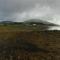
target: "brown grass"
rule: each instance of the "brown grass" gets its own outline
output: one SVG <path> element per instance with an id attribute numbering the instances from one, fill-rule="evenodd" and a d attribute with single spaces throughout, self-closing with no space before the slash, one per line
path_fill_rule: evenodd
<path id="1" fill-rule="evenodd" d="M 11 54 L 10 56 L 10 53 L 6 52 L 10 50 L 5 50 L 5 54 L 3 49 L 2 54 L 0 51 L 0 60 L 60 60 L 60 31 L 35 31 L 31 30 L 27 29 L 29 30 L 25 29 L 23 29 L 15 28 L 17 29 L 13 28 L 15 29 L 11 28 L 1 27 L 0 30 L 0 46 L 2 46 L 2 48 L 0 48 L 1 50 L 4 46 L 1 45 L 8 45 L 6 46 L 10 45 L 14 44 L 12 45 L 16 44 L 15 45 L 16 50 L 14 50 L 15 51 L 12 56 Z M 45 53 L 44 51 L 36 52 L 29 52 L 24 50 L 20 50 L 16 43 L 16 39 L 19 38 L 24 40 L 24 41 L 35 45 L 39 48 L 42 48 L 48 51 L 50 52 Z M 12 47 L 12 51 L 13 49 Z"/>

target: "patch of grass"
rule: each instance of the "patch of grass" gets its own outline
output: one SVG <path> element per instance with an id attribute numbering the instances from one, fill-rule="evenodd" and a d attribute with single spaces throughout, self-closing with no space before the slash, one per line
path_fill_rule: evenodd
<path id="1" fill-rule="evenodd" d="M 1 52 L 0 53 L 0 58 L 3 58 L 1 59 L 0 60 L 4 60 L 3 57 L 6 58 L 4 57 L 8 57 L 6 59 L 12 58 L 13 60 L 17 60 L 15 59 L 19 57 L 18 56 L 22 58 L 20 59 L 24 59 L 22 60 L 26 59 L 22 57 L 27 57 L 25 58 L 28 59 L 29 57 L 30 60 L 34 60 L 32 59 L 37 60 L 43 60 L 41 59 L 48 60 L 54 60 L 52 59 L 56 60 L 54 59 L 59 60 L 57 58 L 58 54 L 60 57 L 60 48 L 59 50 L 60 46 L 60 31 L 40 31 L 40 28 L 36 27 L 27 26 L 21 25 L 3 25 L 1 26 L 0 24 L 0 50 L 1 48 L 0 52 L 1 50 L 3 51 Z M 44 53 L 42 50 L 42 52 L 34 53 L 32 51 L 32 53 L 22 50 L 18 47 L 22 46 L 19 44 L 20 45 L 16 44 L 16 39 L 19 38 L 19 40 L 22 39 L 26 42 L 28 42 L 27 44 L 29 45 L 28 43 L 31 43 L 32 44 L 38 47 L 39 48 L 46 49 L 44 50 L 50 51 L 48 53 Z M 26 49 L 28 47 L 29 49 L 30 47 L 27 46 Z M 8 50 L 3 50 L 6 49 Z"/>

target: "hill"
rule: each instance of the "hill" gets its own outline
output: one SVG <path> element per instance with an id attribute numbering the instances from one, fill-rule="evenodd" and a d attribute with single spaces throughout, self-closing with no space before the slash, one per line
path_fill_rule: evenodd
<path id="1" fill-rule="evenodd" d="M 56 24 L 50 23 L 50 22 L 38 19 L 31 19 L 24 21 L 24 23 L 28 24 L 26 23 L 31 24 L 37 24 L 38 26 L 38 24 L 42 25 L 53 26 L 58 26 Z"/>

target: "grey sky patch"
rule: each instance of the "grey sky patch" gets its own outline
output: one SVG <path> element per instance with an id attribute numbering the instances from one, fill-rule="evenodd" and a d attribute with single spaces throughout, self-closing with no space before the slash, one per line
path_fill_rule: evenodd
<path id="1" fill-rule="evenodd" d="M 60 24 L 60 0 L 0 0 L 0 20 L 4 20 L 2 21 L 7 20 L 12 20 L 10 21 L 14 20 L 12 21 L 19 21 L 17 22 L 23 21 L 27 19 L 34 18 L 36 18 L 44 20 L 58 24 Z"/>

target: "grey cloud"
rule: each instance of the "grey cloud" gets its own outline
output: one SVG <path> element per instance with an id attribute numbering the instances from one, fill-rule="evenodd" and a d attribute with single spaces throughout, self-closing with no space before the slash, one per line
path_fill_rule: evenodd
<path id="1" fill-rule="evenodd" d="M 39 4 L 40 5 L 40 8 L 43 8 L 44 5 L 46 8 L 48 5 L 54 11 L 53 13 L 57 14 L 60 13 L 59 9 L 60 10 L 60 0 L 0 0 L 0 18 L 1 20 L 8 20 L 8 19 L 10 20 L 11 19 L 11 20 L 17 19 L 16 16 L 14 17 L 14 14 L 18 14 L 19 13 L 21 15 L 21 14 L 23 15 L 25 11 L 26 15 L 28 15 L 28 13 L 30 14 L 29 12 L 32 12 L 28 10 L 31 10 L 31 9 L 35 8 L 34 6 L 35 6 L 36 4 Z M 47 10 L 48 12 L 53 12 L 48 10 Z M 21 17 L 20 15 L 19 17 Z M 38 10 L 37 10 L 38 11 Z M 43 10 L 44 11 L 44 10 Z M 27 11 L 28 11 L 28 12 Z M 50 15 L 49 15 L 50 16 Z M 19 18 L 18 18 L 19 19 Z"/>
<path id="2" fill-rule="evenodd" d="M 16 11 L 14 12 L 19 11 L 23 11 L 33 7 L 34 5 L 38 3 L 43 6 L 44 5 L 49 5 L 49 6 L 54 8 L 54 7 L 58 9 L 59 5 L 60 7 L 60 2 L 59 4 L 60 0 L 0 0 L 0 9 L 1 7 L 2 11 L 8 12 L 12 12 Z"/>

